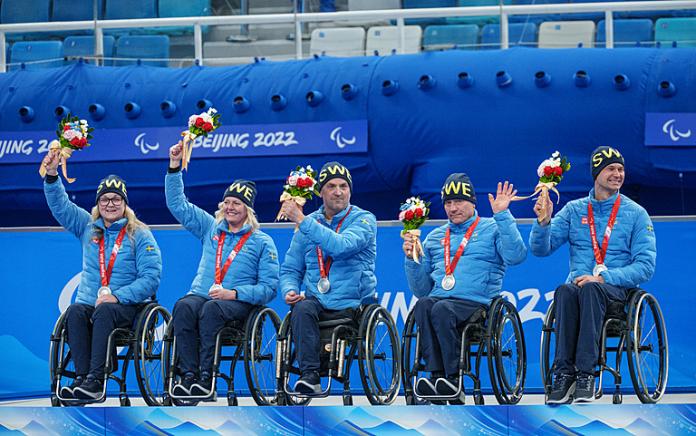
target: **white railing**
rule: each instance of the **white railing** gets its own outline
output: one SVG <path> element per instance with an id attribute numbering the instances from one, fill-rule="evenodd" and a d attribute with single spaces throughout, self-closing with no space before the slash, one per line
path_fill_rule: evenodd
<path id="1" fill-rule="evenodd" d="M 643 1 L 621 2 L 526 5 L 512 5 L 469 7 L 379 10 L 371 11 L 354 11 L 323 13 L 295 13 L 230 16 L 205 16 L 162 18 L 82 21 L 0 24 L 0 72 L 6 72 L 6 57 L 5 46 L 7 33 L 17 33 L 30 32 L 34 33 L 73 30 L 93 30 L 96 36 L 95 57 L 103 57 L 103 29 L 120 29 L 174 26 L 193 27 L 195 60 L 198 64 L 203 65 L 203 49 L 202 26 L 227 25 L 276 24 L 295 24 L 295 56 L 298 60 L 303 58 L 301 32 L 303 23 L 396 20 L 400 33 L 400 45 L 399 52 L 403 54 L 405 43 L 405 19 L 420 18 L 467 17 L 499 15 L 501 26 L 501 49 L 509 48 L 508 33 L 508 17 L 515 15 L 534 15 L 588 13 L 605 13 L 606 48 L 614 48 L 613 13 L 618 12 L 696 9 L 696 0 L 667 0 L 665 1 Z"/>

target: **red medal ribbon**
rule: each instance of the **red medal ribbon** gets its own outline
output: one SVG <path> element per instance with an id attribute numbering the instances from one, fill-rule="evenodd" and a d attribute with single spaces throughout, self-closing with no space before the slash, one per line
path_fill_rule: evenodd
<path id="1" fill-rule="evenodd" d="M 465 234 L 454 257 L 450 263 L 450 227 L 447 228 L 445 238 L 444 245 L 445 275 L 451 275 L 456 267 L 459 260 L 462 255 L 467 244 L 470 238 L 478 224 L 481 217 L 477 217 L 473 224 L 468 229 Z"/>
<path id="2" fill-rule="evenodd" d="M 223 248 L 226 235 L 225 231 L 221 231 L 218 241 L 218 246 L 216 254 L 215 275 L 215 284 L 221 285 L 222 282 L 232 262 L 236 257 L 239 251 L 240 251 L 251 235 L 253 231 L 251 230 L 242 236 L 234 248 L 229 255 L 223 267 L 220 269 Z"/>
<path id="3" fill-rule="evenodd" d="M 110 280 L 114 264 L 126 232 L 126 227 L 124 226 L 120 231 L 113 246 L 109 261 L 108 268 L 105 265 L 105 260 L 104 237 L 100 238 L 99 243 L 99 259 L 101 282 L 102 286 L 105 287 L 109 285 Z"/>
<path id="4" fill-rule="evenodd" d="M 621 201 L 621 196 L 618 194 L 613 206 L 604 234 L 602 245 L 601 248 L 598 243 L 595 226 L 592 203 L 590 199 L 588 203 L 588 221 L 592 245 L 595 259 L 597 264 L 604 264 L 604 261 L 608 247 L 609 240 L 618 212 Z"/>
<path id="5" fill-rule="evenodd" d="M 320 278 L 327 278 L 332 264 L 332 260 L 331 256 L 326 257 L 328 258 L 324 262 L 323 256 L 323 252 L 319 246 L 317 246 L 316 250 L 320 272 Z M 351 206 L 344 217 L 340 220 L 336 228 L 336 233 L 339 233 L 343 222 L 348 216 L 352 210 L 352 206 Z"/>

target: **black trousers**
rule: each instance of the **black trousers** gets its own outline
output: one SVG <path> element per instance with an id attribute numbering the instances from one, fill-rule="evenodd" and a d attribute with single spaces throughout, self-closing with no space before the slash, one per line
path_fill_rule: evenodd
<path id="1" fill-rule="evenodd" d="M 182 374 L 189 372 L 196 374 L 203 372 L 211 373 L 214 359 L 216 335 L 225 325 L 229 321 L 246 319 L 254 306 L 248 303 L 236 300 L 212 300 L 196 295 L 186 295 L 176 302 L 173 312 L 174 333 L 177 343 L 178 369 Z M 200 337 L 200 350 L 197 344 Z"/>
<path id="2" fill-rule="evenodd" d="M 598 361 L 599 355 L 601 332 L 606 312 L 607 306 L 611 300 L 618 301 L 626 301 L 628 289 L 595 282 L 591 282 L 580 287 L 574 284 L 563 284 L 557 288 L 554 295 L 556 320 L 555 327 L 556 340 L 555 365 L 555 373 L 574 374 L 578 372 L 589 374 L 593 374 Z"/>
<path id="3" fill-rule="evenodd" d="M 458 375 L 458 366 L 461 350 L 461 337 L 458 332 L 457 327 L 468 320 L 476 311 L 487 306 L 480 303 L 467 300 L 450 298 L 445 299 L 430 297 L 423 297 L 418 299 L 414 308 L 416 321 L 420 335 L 420 345 L 421 355 L 426 363 L 426 372 L 444 372 L 449 377 Z"/>
<path id="4" fill-rule="evenodd" d="M 105 376 L 104 369 L 106 358 L 108 337 L 115 328 L 132 328 L 136 316 L 141 306 L 137 305 L 127 305 L 116 303 L 103 303 L 95 307 L 87 304 L 75 303 L 68 307 L 66 315 L 67 341 L 70 348 L 75 365 L 76 375 L 81 376 L 89 375 L 97 379 L 103 380 Z"/>

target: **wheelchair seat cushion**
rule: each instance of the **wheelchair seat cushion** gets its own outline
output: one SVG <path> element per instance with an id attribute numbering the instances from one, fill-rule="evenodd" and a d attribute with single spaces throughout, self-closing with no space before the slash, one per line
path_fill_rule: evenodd
<path id="1" fill-rule="evenodd" d="M 627 302 L 615 300 L 611 300 L 607 306 L 605 317 L 607 319 L 611 318 L 616 319 L 625 320 L 627 315 L 625 307 Z"/>
<path id="2" fill-rule="evenodd" d="M 327 310 L 320 312 L 319 317 L 318 324 L 320 329 L 325 328 L 329 328 L 339 326 L 337 325 L 351 324 L 355 322 L 355 309 L 344 309 L 335 311 L 331 310 Z"/>

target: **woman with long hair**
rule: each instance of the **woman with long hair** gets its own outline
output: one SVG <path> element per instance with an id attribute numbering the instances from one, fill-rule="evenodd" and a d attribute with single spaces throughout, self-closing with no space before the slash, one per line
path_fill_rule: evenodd
<path id="1" fill-rule="evenodd" d="M 61 397 L 68 399 L 96 400 L 105 392 L 104 387 L 108 337 L 115 328 L 131 328 L 141 304 L 153 298 L 159 285 L 162 265 L 160 251 L 152 234 L 147 225 L 137 219 L 133 210 L 129 207 L 125 181 L 115 175 L 109 175 L 99 183 L 94 204 L 91 213 L 71 202 L 57 173 L 59 159 L 57 154 L 49 153 L 42 162 L 47 171 L 44 183 L 44 193 L 53 216 L 66 230 L 74 234 L 82 243 L 83 268 L 75 302 L 68 307 L 66 317 L 67 340 L 74 361 L 76 377 L 72 384 L 61 388 Z"/>
<path id="2" fill-rule="evenodd" d="M 185 196 L 181 169 L 182 147 L 180 142 L 170 148 L 170 164 L 165 183 L 167 206 L 176 219 L 202 242 L 203 248 L 197 272 L 189 292 L 176 303 L 173 312 L 174 335 L 177 341 L 178 369 L 181 379 L 171 391 L 175 396 L 209 396 L 213 388 L 212 370 L 217 332 L 230 320 L 245 320 L 255 305 L 263 305 L 275 298 L 279 281 L 279 266 L 276 246 L 271 237 L 260 230 L 253 207 L 256 194 L 255 182 L 236 179 L 226 190 L 214 216 L 189 202 Z M 200 350 L 197 343 L 200 338 Z"/>

